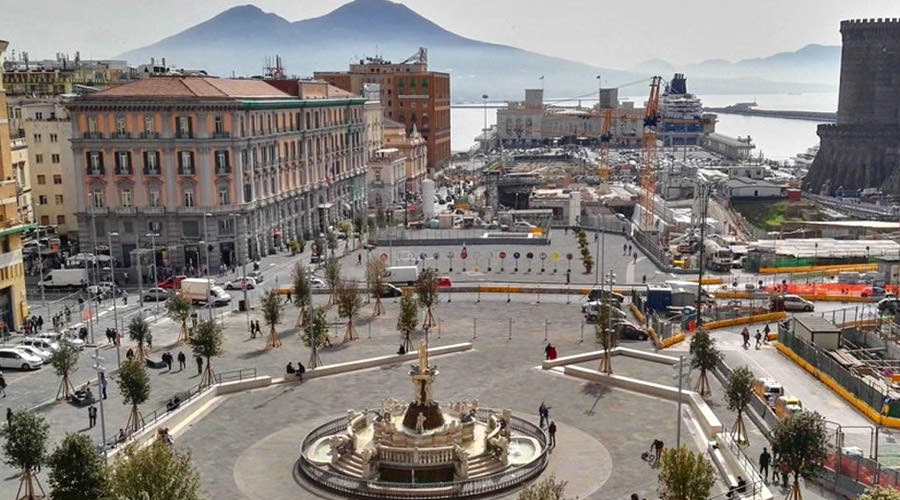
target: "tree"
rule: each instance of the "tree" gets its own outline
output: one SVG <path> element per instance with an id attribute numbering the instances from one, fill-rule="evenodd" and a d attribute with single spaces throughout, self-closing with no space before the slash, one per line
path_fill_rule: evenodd
<path id="1" fill-rule="evenodd" d="M 194 335 L 190 338 L 189 343 L 195 355 L 206 359 L 204 372 L 200 383 L 200 387 L 206 387 L 215 383 L 215 375 L 211 365 L 211 357 L 220 356 L 223 352 L 223 342 L 222 327 L 212 319 L 198 323 Z"/>
<path id="2" fill-rule="evenodd" d="M 362 302 L 358 290 L 354 284 L 348 281 L 342 280 L 337 284 L 336 296 L 336 300 L 338 307 L 338 313 L 340 317 L 344 317 L 348 320 L 344 338 L 344 342 L 352 341 L 358 338 L 353 324 L 353 320 L 362 306 Z"/>
<path id="3" fill-rule="evenodd" d="M 314 247 L 314 254 L 320 256 L 325 256 L 326 252 L 325 244 L 325 240 L 320 237 L 315 238 L 313 243 Z"/>
<path id="4" fill-rule="evenodd" d="M 305 250 L 307 242 L 302 238 L 298 238 L 297 240 L 297 244 L 298 251 L 301 255 Z"/>
<path id="5" fill-rule="evenodd" d="M 404 294 L 400 300 L 400 311 L 397 322 L 397 328 L 404 336 L 403 344 L 406 351 L 409 352 L 414 348 L 410 338 L 410 334 L 416 329 L 418 310 L 417 304 L 414 298 L 410 295 Z"/>
<path id="6" fill-rule="evenodd" d="M 49 432 L 49 427 L 44 418 L 26 410 L 13 411 L 9 424 L 0 429 L 0 434 L 5 440 L 3 450 L 5 461 L 8 465 L 21 469 L 20 483 L 16 496 L 17 500 L 25 499 L 30 500 L 44 498 L 45 494 L 35 471 L 44 462 Z"/>
<path id="7" fill-rule="evenodd" d="M 725 389 L 725 397 L 729 409 L 737 413 L 737 418 L 731 430 L 735 440 L 740 444 L 749 445 L 749 437 L 743 419 L 743 414 L 753 395 L 755 379 L 754 375 L 750 369 L 745 366 L 742 366 L 733 371 L 726 384 Z"/>
<path id="8" fill-rule="evenodd" d="M 111 482 L 113 497 L 118 500 L 204 500 L 199 474 L 191 463 L 190 453 L 180 452 L 158 440 L 143 448 L 131 445 L 117 456 L 111 474 Z"/>
<path id="9" fill-rule="evenodd" d="M 722 355 L 715 345 L 715 341 L 704 328 L 700 328 L 691 340 L 689 351 L 692 356 L 691 362 L 691 366 L 700 370 L 700 372 L 695 389 L 702 396 L 707 396 L 711 394 L 711 388 L 708 381 L 707 375 L 708 371 L 714 368 L 721 359 Z"/>
<path id="10" fill-rule="evenodd" d="M 427 268 L 422 271 L 416 284 L 415 288 L 419 304 L 426 309 L 425 319 L 423 323 L 423 327 L 426 331 L 436 324 L 433 314 L 432 309 L 437 305 L 439 297 L 439 292 L 437 271 L 432 268 Z"/>
<path id="11" fill-rule="evenodd" d="M 148 400 L 151 388 L 150 380 L 145 367 L 143 360 L 134 359 L 122 362 L 118 375 L 118 384 L 125 403 L 132 405 L 124 431 L 128 436 L 137 431 L 145 424 L 139 406 Z"/>
<path id="12" fill-rule="evenodd" d="M 338 244 L 337 236 L 333 231 L 329 231 L 326 237 L 327 246 L 330 251 L 330 256 L 332 260 L 335 258 L 335 252 L 337 248 Z"/>
<path id="13" fill-rule="evenodd" d="M 304 328 L 302 338 L 305 345 L 311 348 L 311 355 L 308 364 L 310 369 L 320 366 L 322 362 L 318 352 L 319 349 L 326 344 L 328 327 L 324 308 L 320 307 L 311 307 L 306 309 L 306 317 L 304 321 Z"/>
<path id="14" fill-rule="evenodd" d="M 601 304 L 599 307 L 600 315 L 598 315 L 598 320 L 595 326 L 595 333 L 597 341 L 603 349 L 604 353 L 598 370 L 607 374 L 612 374 L 612 370 L 610 350 L 618 345 L 619 338 L 618 331 L 613 327 L 608 327 L 606 319 L 609 315 L 608 304 Z"/>
<path id="15" fill-rule="evenodd" d="M 588 240 L 586 234 L 580 227 L 576 233 L 576 238 L 582 258 L 582 260 L 586 273 L 590 273 L 594 265 L 593 258 L 590 253 Z"/>
<path id="16" fill-rule="evenodd" d="M 264 293 L 261 302 L 261 309 L 263 314 L 264 322 L 269 326 L 270 330 L 269 341 L 268 339 L 266 348 L 276 348 L 280 346 L 281 342 L 276 331 L 276 325 L 281 321 L 283 310 L 283 303 L 278 293 L 277 289 L 272 289 Z"/>
<path id="17" fill-rule="evenodd" d="M 175 321 L 180 325 L 181 331 L 178 340 L 179 343 L 188 340 L 188 332 L 187 321 L 190 317 L 193 310 L 193 302 L 191 298 L 182 292 L 178 292 L 166 301 L 165 307 L 170 318 Z"/>
<path id="18" fill-rule="evenodd" d="M 558 481 L 554 474 L 549 477 L 545 478 L 538 482 L 530 485 L 522 489 L 518 495 L 517 500 L 565 500 L 563 495 L 567 482 L 565 481 Z"/>
<path id="19" fill-rule="evenodd" d="M 70 380 L 70 374 L 77 370 L 77 364 L 79 356 L 78 350 L 69 344 L 64 342 L 60 344 L 60 349 L 54 352 L 49 360 L 57 376 L 61 377 L 60 384 L 56 398 L 58 400 L 67 400 L 75 390 Z"/>
<path id="20" fill-rule="evenodd" d="M 709 499 L 709 493 L 716 480 L 715 469 L 701 453 L 695 453 L 685 447 L 677 449 L 671 449 L 665 452 L 661 461 L 661 470 L 659 475 L 660 491 L 660 498 L 664 500 L 705 500 Z"/>
<path id="21" fill-rule="evenodd" d="M 293 303 L 299 310 L 298 318 L 296 324 L 298 328 L 303 327 L 303 320 L 305 316 L 306 309 L 311 306 L 311 286 L 305 270 L 302 265 L 298 263 L 295 267 L 293 273 Z"/>
<path id="22" fill-rule="evenodd" d="M 291 256 L 295 256 L 297 253 L 299 249 L 299 244 L 296 239 L 292 239 L 287 242 L 287 246 L 291 253 Z"/>
<path id="23" fill-rule="evenodd" d="M 111 500 L 108 468 L 101 454 L 97 452 L 91 439 L 85 434 L 67 434 L 67 435 L 48 458 L 47 464 L 50 468 L 49 480 L 53 500 Z"/>
<path id="24" fill-rule="evenodd" d="M 899 489 L 888 487 L 879 486 L 868 490 L 857 498 L 857 500 L 900 500 L 900 491 Z"/>
<path id="25" fill-rule="evenodd" d="M 385 313 L 384 307 L 381 299 L 381 295 L 386 285 L 387 272 L 386 267 L 383 261 L 377 258 L 371 258 L 367 264 L 367 277 L 369 289 L 369 293 L 375 297 L 375 304 L 373 316 L 378 316 Z"/>
<path id="26" fill-rule="evenodd" d="M 152 336 L 149 325 L 141 316 L 134 316 L 128 326 L 128 334 L 130 339 L 137 343 L 137 359 L 142 362 L 146 355 L 144 345 L 147 344 L 152 343 Z"/>
<path id="27" fill-rule="evenodd" d="M 802 496 L 799 483 L 799 477 L 809 478 L 818 474 L 822 471 L 826 458 L 826 446 L 827 438 L 824 420 L 817 412 L 804 411 L 793 414 L 778 425 L 774 431 L 773 448 L 778 451 L 779 460 L 783 461 L 793 476 L 793 482 L 791 491 L 786 499 L 801 500 Z"/>
<path id="28" fill-rule="evenodd" d="M 335 291 L 337 286 L 341 279 L 341 267 L 338 259 L 328 259 L 325 265 L 325 281 L 329 288 L 329 299 L 328 304 L 331 305 L 335 298 Z"/>

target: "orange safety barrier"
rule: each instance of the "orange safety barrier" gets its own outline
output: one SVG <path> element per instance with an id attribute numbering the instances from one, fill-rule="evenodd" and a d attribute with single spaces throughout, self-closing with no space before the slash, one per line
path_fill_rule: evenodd
<path id="1" fill-rule="evenodd" d="M 765 290 L 770 293 L 784 293 L 801 295 L 820 296 L 839 296 L 862 297 L 874 297 L 873 286 L 865 284 L 820 283 L 807 284 L 803 283 L 786 283 L 766 286 Z M 891 290 L 894 287 L 886 287 Z"/>
<path id="2" fill-rule="evenodd" d="M 807 266 L 787 267 L 774 268 L 770 267 L 763 267 L 759 268 L 759 274 L 783 274 L 813 272 L 822 272 L 828 274 L 835 274 L 844 271 L 873 271 L 878 269 L 878 264 L 847 264 L 845 265 Z"/>

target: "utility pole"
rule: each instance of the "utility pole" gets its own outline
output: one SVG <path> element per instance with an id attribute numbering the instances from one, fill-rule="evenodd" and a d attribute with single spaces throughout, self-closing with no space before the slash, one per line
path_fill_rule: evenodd
<path id="1" fill-rule="evenodd" d="M 709 190 L 711 186 L 698 179 L 698 191 L 700 206 L 699 222 L 700 226 L 699 252 L 698 265 L 699 270 L 698 287 L 696 302 L 697 316 L 696 324 L 699 328 L 702 324 L 701 312 L 703 285 L 702 285 L 704 269 L 705 245 L 705 230 L 708 208 Z"/>
<path id="2" fill-rule="evenodd" d="M 111 232 L 107 232 L 108 240 L 108 244 L 110 255 L 110 268 L 112 276 L 112 281 L 113 285 L 112 296 L 114 316 L 114 323 L 115 329 L 117 332 L 119 328 L 117 310 L 117 304 L 115 276 L 115 259 L 113 258 L 112 245 L 112 236 L 119 236 L 118 232 L 113 231 Z"/>

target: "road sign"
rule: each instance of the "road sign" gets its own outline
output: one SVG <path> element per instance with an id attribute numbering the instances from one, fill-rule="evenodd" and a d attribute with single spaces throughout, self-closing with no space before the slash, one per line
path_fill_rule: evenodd
<path id="1" fill-rule="evenodd" d="M 424 261 L 428 258 L 427 253 L 423 252 L 419 256 L 421 260 Z"/>
<path id="2" fill-rule="evenodd" d="M 505 251 L 501 251 L 500 253 L 499 251 L 499 258 L 501 259 L 505 259 L 507 255 Z"/>
<path id="3" fill-rule="evenodd" d="M 433 258 L 436 260 L 438 260 L 440 256 L 439 252 L 434 252 L 433 254 Z"/>
<path id="4" fill-rule="evenodd" d="M 571 253 L 567 253 L 566 255 L 566 259 L 569 261 L 571 261 L 573 258 L 573 254 Z"/>
<path id="5" fill-rule="evenodd" d="M 387 261 L 389 257 L 388 254 L 384 253 L 380 253 L 379 257 L 382 262 L 386 262 Z"/>
<path id="6" fill-rule="evenodd" d="M 531 259 L 533 259 L 534 255 L 532 252 L 528 252 L 526 255 L 526 258 Z"/>
<path id="7" fill-rule="evenodd" d="M 521 256 L 519 252 L 515 252 L 513 255 L 514 259 L 519 259 L 520 257 Z"/>
<path id="8" fill-rule="evenodd" d="M 466 259 L 468 255 L 466 251 L 462 251 L 459 256 L 460 258 L 464 260 Z"/>
<path id="9" fill-rule="evenodd" d="M 453 259 L 454 257 L 454 252 L 450 251 L 448 253 L 447 251 L 447 256 L 449 259 Z"/>
<path id="10" fill-rule="evenodd" d="M 540 255 L 540 259 L 542 260 L 546 260 L 547 256 L 548 255 L 544 252 L 541 252 Z"/>
<path id="11" fill-rule="evenodd" d="M 560 254 L 557 252 L 555 252 L 551 254 L 551 258 L 555 261 L 558 261 L 560 257 Z"/>

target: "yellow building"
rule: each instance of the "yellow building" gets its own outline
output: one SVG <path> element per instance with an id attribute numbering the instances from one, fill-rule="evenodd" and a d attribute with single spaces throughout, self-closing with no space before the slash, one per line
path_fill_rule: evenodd
<path id="1" fill-rule="evenodd" d="M 0 83 L 0 322 L 5 323 L 12 331 L 19 327 L 28 313 L 25 285 L 25 276 L 22 251 L 22 233 L 27 229 L 20 217 L 17 200 L 17 185 L 10 147 L 11 143 L 7 115 L 6 92 Z M 0 40 L 0 56 L 7 49 L 8 42 Z M 2 70 L 0 70 L 0 82 L 2 82 Z"/>

